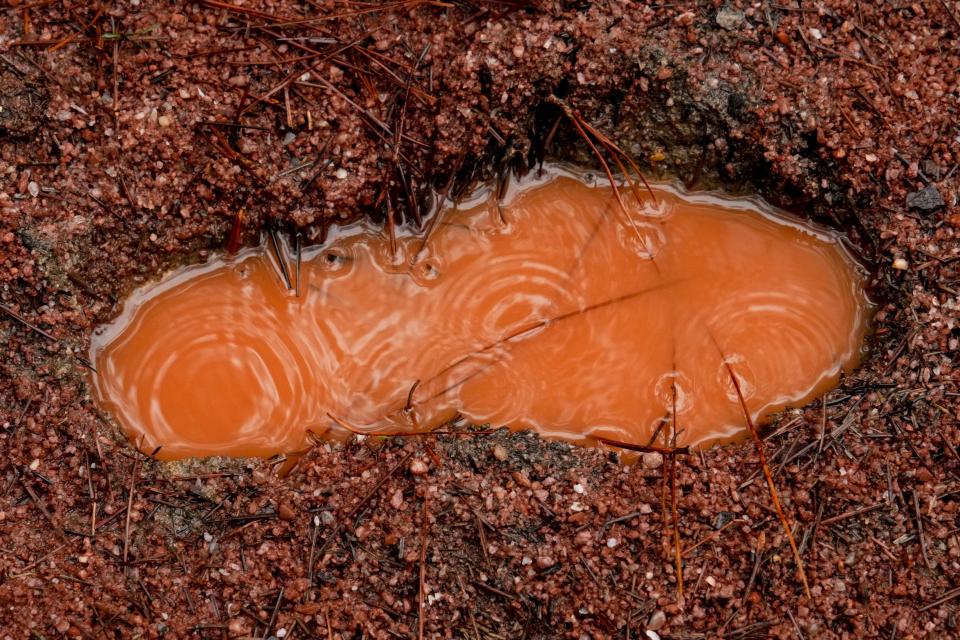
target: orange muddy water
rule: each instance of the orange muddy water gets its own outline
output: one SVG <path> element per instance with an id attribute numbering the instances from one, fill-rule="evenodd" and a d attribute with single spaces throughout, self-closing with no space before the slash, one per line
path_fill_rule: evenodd
<path id="1" fill-rule="evenodd" d="M 709 195 L 686 195 L 660 185 L 642 206 L 624 194 L 628 214 L 619 207 L 610 187 L 560 167 L 510 186 L 499 206 L 492 189 L 480 190 L 469 200 L 441 211 L 428 238 L 400 229 L 393 243 L 382 230 L 363 223 L 336 230 L 326 245 L 305 251 L 299 269 L 288 247 L 281 246 L 293 286 L 287 289 L 275 253 L 260 247 L 184 269 L 134 293 L 117 320 L 94 333 L 95 394 L 144 452 L 162 446 L 159 458 L 214 455 L 263 456 L 304 448 L 308 434 L 343 433 L 345 428 L 386 432 L 427 430 L 459 414 L 474 422 L 534 429 L 545 435 L 579 441 L 600 437 L 641 445 L 701 445 L 735 438 L 747 428 L 730 372 L 734 372 L 754 420 L 786 407 L 801 405 L 827 390 L 858 361 L 869 309 L 860 270 L 834 236 L 750 202 Z"/>

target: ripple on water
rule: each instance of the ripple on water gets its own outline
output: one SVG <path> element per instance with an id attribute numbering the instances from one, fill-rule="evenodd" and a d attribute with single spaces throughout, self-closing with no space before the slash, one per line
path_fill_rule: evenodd
<path id="1" fill-rule="evenodd" d="M 401 227 L 393 241 L 372 227 L 357 225 L 334 232 L 330 243 L 304 252 L 300 298 L 282 286 L 273 257 L 258 249 L 183 270 L 134 294 L 117 320 L 95 334 L 91 353 L 100 373 L 94 379 L 97 398 L 146 451 L 163 444 L 162 455 L 266 455 L 302 448 L 306 431 L 337 430 L 336 421 L 367 429 L 427 428 L 460 412 L 474 421 L 534 428 L 545 434 L 575 440 L 598 436 L 634 443 L 701 444 L 736 436 L 745 426 L 726 362 L 734 370 L 755 420 L 791 404 L 801 404 L 835 384 L 840 373 L 856 364 L 869 310 L 858 268 L 832 235 L 747 203 L 707 195 L 685 196 L 668 187 L 657 187 L 657 197 L 623 214 L 607 186 L 587 186 L 578 174 L 556 169 L 513 183 L 499 207 L 491 190 L 478 192 L 467 205 L 442 212 L 428 243 Z"/>

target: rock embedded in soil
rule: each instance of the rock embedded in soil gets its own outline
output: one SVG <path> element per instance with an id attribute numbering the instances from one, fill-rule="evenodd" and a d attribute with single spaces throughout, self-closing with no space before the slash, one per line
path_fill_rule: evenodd
<path id="1" fill-rule="evenodd" d="M 937 187 L 933 184 L 929 184 L 921 190 L 908 193 L 906 199 L 906 203 L 908 207 L 917 209 L 923 211 L 931 211 L 943 207 L 945 203 Z"/>

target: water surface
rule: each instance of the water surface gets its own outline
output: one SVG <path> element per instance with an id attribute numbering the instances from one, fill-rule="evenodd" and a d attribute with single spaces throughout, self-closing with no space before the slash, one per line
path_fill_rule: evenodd
<path id="1" fill-rule="evenodd" d="M 746 426 L 726 362 L 737 376 L 749 410 L 757 420 L 790 405 L 802 405 L 835 385 L 841 372 L 856 365 L 869 311 L 860 270 L 835 236 L 746 200 L 683 194 L 666 185 L 655 186 L 656 203 L 648 196 L 642 206 L 625 195 L 625 213 L 606 184 L 593 185 L 582 174 L 557 168 L 513 184 L 500 204 L 489 188 L 456 207 L 442 210 L 426 243 L 422 235 L 400 229 L 394 242 L 380 229 L 363 223 L 336 230 L 326 245 L 303 252 L 298 295 L 284 285 L 275 256 L 263 247 L 182 269 L 134 293 L 120 317 L 94 334 L 92 352 L 96 398 L 115 415 L 130 437 L 148 451 L 162 445 L 160 457 L 221 455 L 262 456 L 303 448 L 307 433 L 343 432 L 343 424 L 361 430 L 412 431 L 432 428 L 459 413 L 474 422 L 534 429 L 545 435 L 578 441 L 597 436 L 637 444 L 699 445 L 736 437 Z M 296 282 L 296 260 L 287 252 L 287 267 Z"/>

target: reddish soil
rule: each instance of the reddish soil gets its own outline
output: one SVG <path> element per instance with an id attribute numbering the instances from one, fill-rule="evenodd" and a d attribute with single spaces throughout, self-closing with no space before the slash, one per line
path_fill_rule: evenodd
<path id="1" fill-rule="evenodd" d="M 0 23 L 0 317 L 0 440 L 0 637 L 29 637 L 564 638 L 957 637 L 960 600 L 960 393 L 957 388 L 960 158 L 960 1 L 886 3 L 846 0 L 769 3 L 455 2 L 246 2 L 214 2 L 10 3 Z M 676 460 L 685 596 L 680 602 L 661 494 L 668 465 L 654 455 L 628 466 L 613 452 L 575 447 L 502 431 L 316 446 L 285 476 L 282 460 L 157 463 L 137 453 L 91 402 L 82 355 L 94 325 L 115 315 L 125 292 L 168 268 L 224 247 L 240 209 L 244 242 L 254 242 L 267 223 L 314 241 L 333 220 L 393 211 L 410 220 L 426 211 L 431 184 L 454 197 L 464 185 L 546 155 L 592 163 L 592 156 L 557 103 L 576 111 L 656 174 L 672 174 L 692 184 L 752 190 L 846 231 L 875 272 L 876 328 L 863 367 L 823 400 L 784 415 L 770 428 L 765 447 L 806 567 L 812 595 L 805 596 L 751 446 L 731 446 Z"/>

